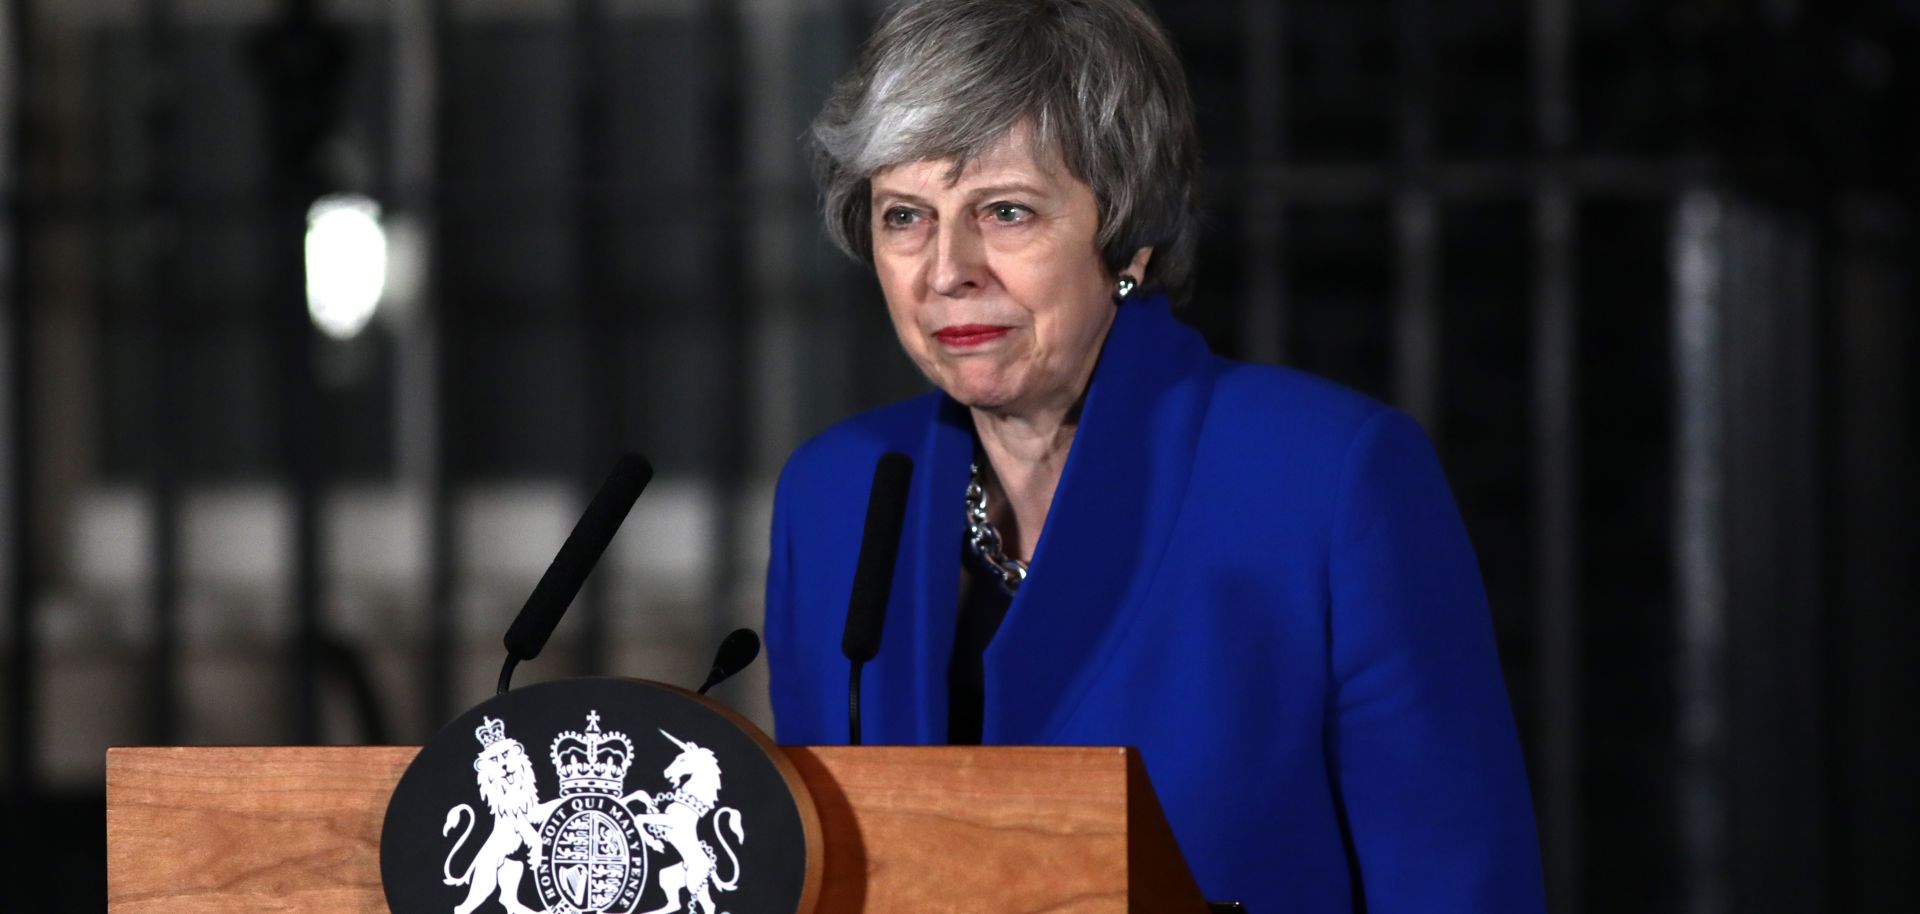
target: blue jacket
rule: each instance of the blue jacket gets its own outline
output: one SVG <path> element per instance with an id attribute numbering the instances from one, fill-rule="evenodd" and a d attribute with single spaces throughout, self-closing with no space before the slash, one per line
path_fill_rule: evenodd
<path id="1" fill-rule="evenodd" d="M 1311 912 L 1539 912 L 1545 904 L 1527 784 L 1474 555 L 1431 448 L 1414 421 L 1361 395 L 1293 371 L 1219 359 L 1155 297 L 1121 304 L 1084 404 L 1081 420 L 1026 580 L 984 657 L 986 744 L 1137 745 L 1191 869 L 1209 899 L 1243 901 L 1252 914 Z M 765 618 L 777 736 L 786 745 L 847 742 L 847 666 L 839 646 L 876 458 L 893 449 L 912 456 L 916 471 L 879 655 L 863 674 L 863 729 L 867 743 L 936 744 L 946 741 L 947 670 L 955 632 L 971 423 L 965 408 L 937 392 L 846 420 L 802 445 L 782 472 L 774 514 Z"/>

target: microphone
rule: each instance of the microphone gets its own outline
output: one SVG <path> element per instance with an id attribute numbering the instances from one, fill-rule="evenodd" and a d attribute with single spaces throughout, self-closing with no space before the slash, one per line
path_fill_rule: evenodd
<path id="1" fill-rule="evenodd" d="M 536 658 L 653 474 L 652 467 L 644 457 L 629 453 L 620 458 L 528 598 L 502 640 L 508 654 L 500 676 L 498 693 L 503 695 L 509 687 L 512 673 L 517 662 Z"/>
<path id="2" fill-rule="evenodd" d="M 710 672 L 704 684 L 696 691 L 704 696 L 710 689 L 743 670 L 755 660 L 761 648 L 761 640 L 752 629 L 742 628 L 731 632 L 722 642 L 716 653 Z"/>
<path id="3" fill-rule="evenodd" d="M 860 690 L 862 667 L 878 653 L 912 475 L 912 460 L 904 454 L 890 451 L 876 461 L 861 547 L 855 573 L 843 635 L 843 654 L 851 661 L 849 703 L 850 745 L 861 745 Z"/>

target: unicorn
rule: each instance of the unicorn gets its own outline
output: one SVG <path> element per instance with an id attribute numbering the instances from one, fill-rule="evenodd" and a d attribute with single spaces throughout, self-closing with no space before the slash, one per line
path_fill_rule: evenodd
<path id="1" fill-rule="evenodd" d="M 657 798 L 638 790 L 620 799 L 623 805 L 639 802 L 647 810 L 634 816 L 649 847 L 662 851 L 662 839 L 680 856 L 680 862 L 659 871 L 659 883 L 666 895 L 666 904 L 646 914 L 671 914 L 681 909 L 683 890 L 686 894 L 689 914 L 716 914 L 711 889 L 735 891 L 740 874 L 739 861 L 720 827 L 723 822 L 730 827 L 737 844 L 745 841 L 738 810 L 728 806 L 716 809 L 717 795 L 721 787 L 721 770 L 713 751 L 688 741 L 682 741 L 662 729 L 660 733 L 682 750 L 663 772 L 673 791 Z M 718 877 L 717 857 L 712 847 L 698 837 L 698 824 L 711 812 L 715 835 L 731 862 L 732 878 L 724 880 Z"/>

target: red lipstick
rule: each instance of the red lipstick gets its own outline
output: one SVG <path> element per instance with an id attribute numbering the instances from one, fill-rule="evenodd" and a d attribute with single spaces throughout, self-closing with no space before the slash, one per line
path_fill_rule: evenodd
<path id="1" fill-rule="evenodd" d="M 999 339 L 1007 334 L 1011 328 L 1003 326 L 981 325 L 954 325 L 937 331 L 933 336 L 946 345 L 957 348 L 964 348 L 978 346 Z"/>

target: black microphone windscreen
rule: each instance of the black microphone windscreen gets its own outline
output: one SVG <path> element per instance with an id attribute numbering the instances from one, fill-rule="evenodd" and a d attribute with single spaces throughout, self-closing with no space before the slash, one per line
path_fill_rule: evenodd
<path id="1" fill-rule="evenodd" d="M 903 526 L 912 474 L 912 460 L 904 454 L 891 451 L 877 460 L 867 509 L 866 522 L 852 588 L 843 639 L 843 653 L 852 661 L 862 664 L 877 655 Z"/>
<path id="2" fill-rule="evenodd" d="M 620 459 L 545 572 L 504 637 L 504 643 L 510 654 L 525 661 L 536 657 L 654 473 L 646 458 L 630 453 Z"/>
<path id="3" fill-rule="evenodd" d="M 698 691 L 702 694 L 749 666 L 757 656 L 761 647 L 761 640 L 752 629 L 742 628 L 734 631 L 725 638 L 717 651 L 708 678 Z"/>

